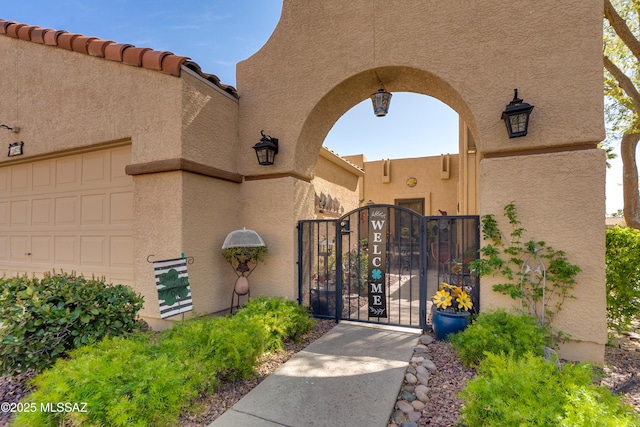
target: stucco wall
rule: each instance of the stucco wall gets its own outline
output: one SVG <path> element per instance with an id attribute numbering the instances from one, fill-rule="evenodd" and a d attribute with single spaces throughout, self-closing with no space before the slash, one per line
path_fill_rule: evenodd
<path id="1" fill-rule="evenodd" d="M 459 160 L 459 155 L 450 155 L 448 163 L 442 156 L 398 159 L 390 159 L 386 167 L 387 178 L 384 177 L 383 170 L 385 161 L 377 161 L 365 162 L 364 196 L 366 201 L 371 200 L 376 203 L 394 204 L 396 199 L 424 199 L 425 215 L 439 215 L 438 210 L 446 211 L 449 215 L 457 215 Z M 449 166 L 449 173 L 442 175 L 442 165 L 444 161 Z M 417 182 L 414 187 L 407 186 L 408 178 L 416 178 Z"/>
<path id="2" fill-rule="evenodd" d="M 347 161 L 324 147 L 320 152 L 315 171 L 315 176 L 311 183 L 314 188 L 314 192 L 316 197 L 323 195 L 338 201 L 339 207 L 335 206 L 330 209 L 319 207 L 319 203 L 314 203 L 315 218 L 335 218 L 353 210 L 357 208 L 360 204 L 361 180 L 364 176 L 364 172 Z"/>
<path id="3" fill-rule="evenodd" d="M 522 238 L 526 240 L 533 238 L 544 241 L 556 250 L 563 250 L 570 261 L 582 269 L 577 278 L 578 282 L 573 293 L 577 298 L 567 300 L 555 322 L 555 327 L 570 335 L 576 342 L 563 347 L 562 356 L 571 359 L 583 359 L 602 362 L 604 357 L 604 345 L 607 341 L 604 260 L 605 233 L 604 220 L 605 192 L 604 188 L 605 158 L 604 150 L 593 150 L 488 159 L 481 160 L 479 177 L 481 198 L 480 204 L 481 214 L 494 214 L 504 234 L 508 235 L 511 230 L 503 215 L 503 207 L 511 201 L 515 202 L 519 218 L 526 231 Z M 491 287 L 499 278 L 485 277 L 481 281 L 481 302 L 483 310 L 497 306 L 516 305 L 510 299 L 492 291 Z"/>
<path id="4" fill-rule="evenodd" d="M 180 154 L 181 112 L 182 103 L 180 79 L 154 71 L 132 67 L 79 53 L 9 37 L 0 37 L 0 61 L 3 71 L 0 81 L 0 91 L 3 95 L 0 111 L 3 123 L 20 126 L 21 130 L 17 137 L 25 143 L 23 158 L 75 149 L 117 140 L 132 139 L 133 162 L 142 162 L 160 158 L 176 157 Z M 0 133 L 0 143 L 14 142 L 16 136 L 7 131 Z M 0 156 L 0 163 L 14 160 Z"/>
<path id="5" fill-rule="evenodd" d="M 380 80 L 388 91 L 411 91 L 436 97 L 458 112 L 474 134 L 479 149 L 485 152 L 516 150 L 538 146 L 559 146 L 602 140 L 603 134 L 601 35 L 602 31 L 602 2 L 598 0 L 515 2 L 505 0 L 467 4 L 442 0 L 430 2 L 369 0 L 308 2 L 284 0 L 281 20 L 268 42 L 260 51 L 237 66 L 237 85 L 242 97 L 240 112 L 240 145 L 248 151 L 263 127 L 285 146 L 273 171 L 294 170 L 307 175 L 312 175 L 316 156 L 324 138 L 333 124 L 343 113 L 378 89 Z M 527 142 L 509 142 L 499 114 L 513 97 L 513 88 L 518 88 L 522 97 L 535 107 Z M 250 161 L 241 166 L 246 174 L 267 173 Z M 582 123 L 579 127 L 573 122 L 578 116 Z M 571 30 L 567 31 L 566 22 L 571 22 Z"/>
<path id="6" fill-rule="evenodd" d="M 499 211 L 509 199 L 530 200 L 523 184 L 536 181 L 534 192 L 544 199 L 520 207 L 525 224 L 530 219 L 536 234 L 553 236 L 554 242 L 575 252 L 576 262 L 588 268 L 580 275 L 584 286 L 576 289 L 577 305 L 568 305 L 560 321 L 576 339 L 593 343 L 596 352 L 582 355 L 577 343 L 573 356 L 598 359 L 602 352 L 606 330 L 603 320 L 603 234 L 604 194 L 593 190 L 604 188 L 603 158 L 594 148 L 604 137 L 602 85 L 602 0 L 515 2 L 507 0 L 480 2 L 373 0 L 307 2 L 284 0 L 281 20 L 265 47 L 237 67 L 237 84 L 241 97 L 239 112 L 239 151 L 249 153 L 261 129 L 280 139 L 281 151 L 273 167 L 259 167 L 252 159 L 240 160 L 239 167 L 243 174 L 263 177 L 284 176 L 312 179 L 318 153 L 327 133 L 342 114 L 377 90 L 382 83 L 389 92 L 408 91 L 433 96 L 458 111 L 475 145 L 467 172 L 473 173 L 480 158 L 477 198 L 465 195 L 463 209 L 472 214 L 479 205 L 481 214 Z M 527 137 L 510 140 L 499 116 L 513 96 L 514 87 L 525 101 L 535 106 Z M 585 309 L 579 307 L 582 300 L 586 308 L 594 304 L 593 319 L 585 333 L 577 330 Z M 271 179 L 269 188 L 273 193 L 290 192 L 289 199 L 295 198 L 290 183 Z M 285 234 L 294 228 L 297 220 L 306 217 L 292 215 L 289 222 L 276 225 Z M 257 210 L 261 205 L 247 200 L 246 210 Z M 578 247 L 578 237 L 591 242 Z M 491 303 L 493 298 L 484 294 L 483 302 Z M 577 172 L 572 177 L 561 168 Z M 548 154 L 531 155 L 535 149 Z M 294 270 L 294 256 L 289 261 Z M 575 176 L 584 176 L 579 183 Z"/>

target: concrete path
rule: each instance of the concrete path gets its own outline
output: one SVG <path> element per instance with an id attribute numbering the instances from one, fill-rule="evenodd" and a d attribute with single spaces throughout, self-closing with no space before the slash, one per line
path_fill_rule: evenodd
<path id="1" fill-rule="evenodd" d="M 295 355 L 208 427 L 325 427 L 351 427 L 356 426 L 385 427 L 393 410 L 409 362 L 421 331 L 348 322 L 343 322 Z"/>

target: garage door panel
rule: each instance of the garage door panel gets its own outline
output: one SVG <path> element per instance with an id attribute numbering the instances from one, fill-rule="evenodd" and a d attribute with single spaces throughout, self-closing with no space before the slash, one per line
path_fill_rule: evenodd
<path id="1" fill-rule="evenodd" d="M 76 250 L 77 240 L 77 236 L 55 236 L 54 241 L 54 262 L 57 264 L 61 263 L 64 264 L 78 264 L 77 249 Z"/>
<path id="2" fill-rule="evenodd" d="M 106 259 L 107 249 L 107 242 L 105 236 L 80 236 L 80 264 L 84 266 L 107 266 L 109 261 Z"/>
<path id="3" fill-rule="evenodd" d="M 10 203 L 8 202 L 0 202 L 0 228 L 9 226 L 10 212 Z"/>
<path id="4" fill-rule="evenodd" d="M 54 169 L 55 165 L 53 160 L 48 160 L 35 163 L 32 166 L 32 181 L 33 191 L 37 193 L 50 192 L 54 190 Z"/>
<path id="5" fill-rule="evenodd" d="M 28 246 L 29 236 L 25 235 L 15 235 L 10 237 L 10 260 L 13 261 L 23 262 L 28 260 Z"/>
<path id="6" fill-rule="evenodd" d="M 81 157 L 79 156 L 71 156 L 58 159 L 56 159 L 56 179 L 55 183 L 57 191 L 58 190 L 77 189 L 80 183 Z"/>
<path id="7" fill-rule="evenodd" d="M 29 224 L 29 204 L 30 204 L 28 200 L 19 200 L 15 201 L 12 201 L 10 205 L 10 222 L 11 226 L 16 227 L 21 226 L 25 226 Z"/>
<path id="8" fill-rule="evenodd" d="M 82 196 L 81 201 L 81 225 L 104 225 L 108 224 L 108 216 L 107 206 L 108 200 L 106 194 L 94 194 Z"/>
<path id="9" fill-rule="evenodd" d="M 112 186 L 124 186 L 131 187 L 133 184 L 133 178 L 125 173 L 125 167 L 131 163 L 131 152 L 130 147 L 123 147 L 115 149 L 111 150 L 110 167 L 110 178 Z"/>
<path id="10" fill-rule="evenodd" d="M 10 257 L 10 237 L 6 235 L 0 235 L 0 262 L 4 262 L 9 261 Z"/>
<path id="11" fill-rule="evenodd" d="M 41 275 L 54 270 L 75 271 L 79 274 L 112 277 L 120 283 L 133 283 L 133 178 L 125 174 L 125 166 L 131 163 L 131 149 L 129 145 L 19 164 L 0 167 L 0 274 L 14 275 L 20 273 Z"/>
<path id="12" fill-rule="evenodd" d="M 31 166 L 27 164 L 28 165 L 22 165 L 16 166 L 12 169 L 11 174 L 11 192 L 14 194 L 27 194 L 30 189 L 30 178 L 29 180 Z"/>
<path id="13" fill-rule="evenodd" d="M 133 193 L 131 190 L 130 192 L 114 193 L 110 195 L 110 204 L 111 224 L 116 225 L 129 224 L 133 224 Z"/>
<path id="14" fill-rule="evenodd" d="M 120 236 L 111 236 L 110 243 L 111 253 L 110 251 L 111 266 L 121 268 L 133 268 L 133 240 L 131 236 L 124 235 Z"/>
<path id="15" fill-rule="evenodd" d="M 70 196 L 66 197 L 57 197 L 55 200 L 55 226 L 75 225 L 79 225 L 78 217 L 77 212 L 77 204 L 78 198 L 75 196 Z"/>
<path id="16" fill-rule="evenodd" d="M 37 263 L 48 265 L 53 265 L 54 261 L 53 256 L 53 237 L 50 235 L 36 235 L 31 237 L 31 261 Z"/>
<path id="17" fill-rule="evenodd" d="M 49 227 L 53 226 L 53 200 L 50 198 L 46 198 L 44 199 L 33 199 L 31 203 L 31 225 L 37 227 Z"/>
<path id="18" fill-rule="evenodd" d="M 91 188 L 91 186 L 103 186 L 109 182 L 109 174 L 110 170 L 109 165 L 109 153 L 99 152 L 97 153 L 91 153 L 82 156 L 82 184 L 84 188 Z"/>

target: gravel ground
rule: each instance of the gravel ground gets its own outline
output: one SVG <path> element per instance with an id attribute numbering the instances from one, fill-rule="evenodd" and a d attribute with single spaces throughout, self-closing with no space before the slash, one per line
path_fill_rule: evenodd
<path id="1" fill-rule="evenodd" d="M 318 320 L 315 328 L 299 343 L 286 343 L 284 351 L 266 355 L 262 359 L 254 378 L 221 385 L 216 393 L 202 397 L 180 416 L 179 427 L 193 427 L 206 426 L 219 416 L 293 355 L 331 329 L 336 324 L 330 320 Z M 431 377 L 429 394 L 430 400 L 418 422 L 422 426 L 456 426 L 461 402 L 455 396 L 473 374 L 459 362 L 449 344 L 437 341 L 429 345 L 429 358 L 438 366 L 438 372 Z M 640 327 L 631 334 L 618 336 L 611 345 L 606 347 L 604 372 L 608 375 L 601 383 L 622 396 L 640 412 Z M 26 394 L 25 385 L 28 375 L 13 377 L 0 377 L 0 402 L 17 402 Z M 9 420 L 8 413 L 0 413 L 0 426 L 6 426 Z"/>

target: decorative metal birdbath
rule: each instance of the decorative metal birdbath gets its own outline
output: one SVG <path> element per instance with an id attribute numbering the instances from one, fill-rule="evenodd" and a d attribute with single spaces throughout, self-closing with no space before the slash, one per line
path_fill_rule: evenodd
<path id="1" fill-rule="evenodd" d="M 234 286 L 231 303 L 230 312 L 233 313 L 234 301 L 237 295 L 236 310 L 240 304 L 240 296 L 246 295 L 250 300 L 250 290 L 248 277 L 257 266 L 259 261 L 263 259 L 264 255 L 268 250 L 262 238 L 253 230 L 248 230 L 244 228 L 241 230 L 235 230 L 228 234 L 222 246 L 223 254 L 234 270 L 238 277 Z"/>

